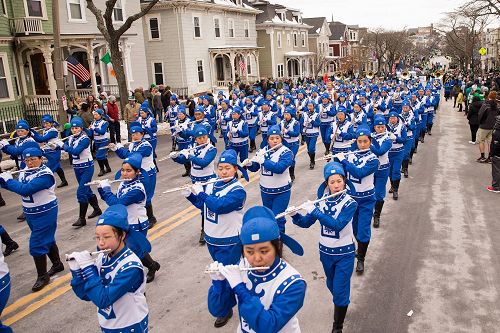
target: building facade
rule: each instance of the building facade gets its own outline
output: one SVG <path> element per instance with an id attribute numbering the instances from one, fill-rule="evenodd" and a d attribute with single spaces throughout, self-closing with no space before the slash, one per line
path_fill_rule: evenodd
<path id="1" fill-rule="evenodd" d="M 316 76 L 328 73 L 329 69 L 328 63 L 334 58 L 329 53 L 329 39 L 332 33 L 331 32 L 326 17 L 316 17 L 314 18 L 304 18 L 303 22 L 311 27 L 309 30 L 308 35 L 309 51 L 313 52 L 313 75 Z"/>
<path id="2" fill-rule="evenodd" d="M 257 33 L 255 27 L 255 17 L 260 11 L 239 0 L 206 0 L 202 1 L 192 0 L 174 0 L 157 3 L 143 19 L 144 36 L 146 48 L 147 72 L 151 83 L 168 85 L 174 88 L 187 88 L 189 94 L 197 94 L 225 87 L 237 81 L 253 83 L 259 78 L 259 65 L 260 50 L 257 44 Z"/>
<path id="3" fill-rule="evenodd" d="M 486 54 L 480 58 L 483 66 L 486 73 L 500 68 L 500 28 L 488 28 L 482 35 L 481 46 L 486 49 Z"/>

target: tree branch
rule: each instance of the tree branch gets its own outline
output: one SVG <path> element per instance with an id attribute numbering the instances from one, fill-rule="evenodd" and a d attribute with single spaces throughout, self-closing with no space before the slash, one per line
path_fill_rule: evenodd
<path id="1" fill-rule="evenodd" d="M 160 0 L 152 0 L 147 6 L 143 8 L 140 12 L 128 17 L 124 24 L 119 28 L 116 31 L 117 36 L 120 37 L 126 31 L 130 28 L 133 22 L 139 19 L 148 13 L 156 4 Z"/>
<path id="2" fill-rule="evenodd" d="M 86 0 L 87 2 L 87 7 L 93 14 L 96 18 L 97 23 L 97 27 L 99 30 L 103 35 L 108 44 L 111 39 L 111 37 L 107 29 L 102 13 L 102 11 L 96 7 L 92 0 Z"/>

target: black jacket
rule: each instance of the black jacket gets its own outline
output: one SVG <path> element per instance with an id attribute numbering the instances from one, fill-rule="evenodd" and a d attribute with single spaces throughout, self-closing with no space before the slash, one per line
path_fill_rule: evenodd
<path id="1" fill-rule="evenodd" d="M 479 100 L 479 98 L 478 97 L 474 97 L 472 103 L 470 104 L 467 116 L 470 125 L 479 125 L 479 111 L 483 102 Z"/>
<path id="2" fill-rule="evenodd" d="M 484 102 L 479 111 L 479 126 L 481 129 L 492 130 L 495 123 L 495 118 L 498 114 L 498 107 L 496 101 L 492 100 L 489 100 Z"/>

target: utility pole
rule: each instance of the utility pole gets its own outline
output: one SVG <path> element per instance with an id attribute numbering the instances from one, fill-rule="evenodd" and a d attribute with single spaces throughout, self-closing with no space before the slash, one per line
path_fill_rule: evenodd
<path id="1" fill-rule="evenodd" d="M 53 31 L 54 46 L 53 53 L 54 63 L 53 61 L 55 80 L 56 78 L 56 94 L 58 103 L 58 119 L 61 126 L 64 126 L 67 120 L 66 115 L 63 104 L 64 88 L 64 82 L 62 64 L 61 38 L 60 31 L 59 6 L 59 0 L 52 0 L 52 9 Z"/>

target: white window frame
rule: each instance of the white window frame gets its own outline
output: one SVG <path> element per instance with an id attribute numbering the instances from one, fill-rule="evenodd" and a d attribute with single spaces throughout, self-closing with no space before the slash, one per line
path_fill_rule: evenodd
<path id="1" fill-rule="evenodd" d="M 85 0 L 77 0 L 79 1 L 80 9 L 82 16 L 82 18 L 80 19 L 75 19 L 71 17 L 71 13 L 70 2 L 76 0 L 66 0 L 68 17 L 68 22 L 82 23 L 86 23 L 87 22 L 86 15 L 86 9 Z M 77 4 L 73 2 L 72 2 L 72 4 Z"/>
<path id="2" fill-rule="evenodd" d="M 0 52 L 0 57 L 2 60 L 4 67 L 6 83 L 7 83 L 7 90 L 9 97 L 5 98 L 0 98 L 0 102 L 5 102 L 12 101 L 15 99 L 12 84 L 12 80 L 9 63 L 9 59 L 6 52 Z"/>
<path id="3" fill-rule="evenodd" d="M 223 33 L 224 29 L 223 31 L 222 19 L 219 17 L 215 17 L 213 18 L 214 26 L 214 35 L 216 39 L 222 38 Z M 216 19 L 219 23 L 219 35 L 217 38 L 216 31 Z"/>
<path id="4" fill-rule="evenodd" d="M 151 63 L 152 73 L 152 77 L 155 84 L 158 84 L 156 80 L 156 74 L 157 74 L 155 70 L 155 64 L 156 64 L 160 63 L 162 67 L 162 80 L 164 85 L 165 83 L 165 74 L 164 65 L 163 61 L 152 61 Z"/>
<path id="5" fill-rule="evenodd" d="M 305 32 L 301 32 L 302 43 L 302 47 L 306 47 L 307 45 L 307 33 Z"/>
<path id="6" fill-rule="evenodd" d="M 149 41 L 158 42 L 156 41 L 161 41 L 161 17 L 158 15 L 147 15 L 146 18 L 147 27 L 148 31 L 148 35 Z M 151 19 L 157 19 L 158 25 L 158 31 L 159 37 L 157 38 L 153 38 L 152 36 L 150 22 Z"/>
<path id="7" fill-rule="evenodd" d="M 115 6 L 113 9 L 112 18 L 112 22 L 115 23 L 120 23 L 125 22 L 126 18 L 125 5 L 125 0 L 117 0 L 116 4 L 115 2 Z M 114 11 L 118 2 L 121 6 L 122 14 L 122 20 L 120 21 L 115 20 L 115 15 Z M 119 6 L 118 8 L 120 8 Z"/>
<path id="8" fill-rule="evenodd" d="M 0 13 L 0 16 L 8 17 L 8 12 L 6 4 L 6 0 L 0 0 L 1 1 L 5 12 L 4 13 Z"/>
<path id="9" fill-rule="evenodd" d="M 250 36 L 250 21 L 248 20 L 244 20 L 244 36 L 245 38 L 249 38 Z"/>
<path id="10" fill-rule="evenodd" d="M 48 19 L 47 16 L 46 1 L 44 0 L 40 0 L 41 4 L 42 13 L 42 17 L 34 16 L 30 16 L 29 13 L 27 4 L 27 0 L 22 0 L 23 2 L 24 7 L 25 11 L 25 17 L 28 18 L 38 18 L 43 20 L 47 20 Z"/>
<path id="11" fill-rule="evenodd" d="M 282 33 L 283 32 L 279 31 L 277 33 L 277 48 L 282 48 Z"/>
<path id="12" fill-rule="evenodd" d="M 203 59 L 197 59 L 196 62 L 196 71 L 198 84 L 206 83 L 205 82 L 206 78 L 205 77 L 204 64 Z M 201 62 L 201 66 L 203 77 L 203 81 L 200 81 L 199 74 L 199 62 Z"/>
<path id="13" fill-rule="evenodd" d="M 294 47 L 298 47 L 298 34 L 297 32 L 293 32 L 293 45 Z"/>
<path id="14" fill-rule="evenodd" d="M 277 74 L 278 78 L 280 78 L 284 77 L 284 64 L 282 63 L 278 64 L 277 65 Z M 280 74 L 280 66 L 281 68 L 281 77 Z"/>
<path id="15" fill-rule="evenodd" d="M 290 33 L 287 33 L 287 46 L 291 46 L 291 38 Z"/>
<path id="16" fill-rule="evenodd" d="M 201 27 L 202 25 L 202 20 L 201 15 L 197 14 L 193 14 L 192 16 L 193 30 L 193 38 L 196 39 L 202 39 L 203 36 Z M 196 29 L 195 22 L 195 18 L 198 18 L 199 30 L 199 36 L 196 36 Z"/>
<path id="17" fill-rule="evenodd" d="M 228 34 L 228 38 L 235 38 L 236 35 L 235 30 L 234 23 L 234 19 L 230 18 L 228 20 L 228 31 L 227 29 Z M 232 37 L 230 33 L 231 29 L 233 31 L 233 35 Z"/>

